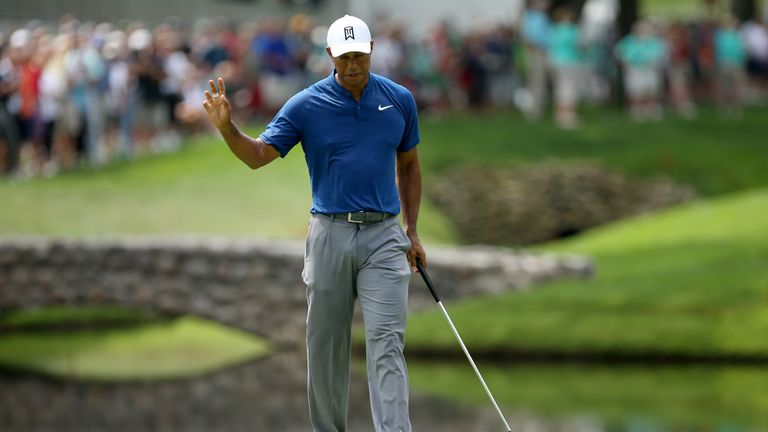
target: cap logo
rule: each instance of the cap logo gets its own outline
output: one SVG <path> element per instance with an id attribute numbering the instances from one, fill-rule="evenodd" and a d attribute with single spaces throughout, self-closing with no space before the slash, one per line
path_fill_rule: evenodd
<path id="1" fill-rule="evenodd" d="M 354 30 L 352 26 L 346 26 L 348 27 L 344 27 L 345 37 L 345 41 L 349 39 L 355 39 L 354 32 Z"/>

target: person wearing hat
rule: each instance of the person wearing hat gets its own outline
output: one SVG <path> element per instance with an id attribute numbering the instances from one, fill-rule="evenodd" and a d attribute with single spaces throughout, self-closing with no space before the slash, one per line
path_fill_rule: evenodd
<path id="1" fill-rule="evenodd" d="M 387 78 L 369 72 L 373 41 L 368 27 L 361 19 L 347 15 L 334 22 L 328 29 L 326 50 L 334 65 L 333 73 L 289 99 L 256 140 L 244 134 L 232 122 L 223 78 L 209 82 L 211 90 L 205 92 L 204 106 L 210 120 L 218 129 L 232 152 L 253 170 L 285 155 L 301 141 L 310 176 L 312 203 L 302 276 L 307 288 L 308 309 L 307 324 L 308 390 L 310 420 L 316 432 L 345 431 L 347 418 L 351 323 L 355 300 L 359 300 L 364 317 L 368 382 L 373 421 L 376 432 L 410 432 L 407 372 L 403 353 L 408 285 L 417 258 L 426 265 L 426 256 L 416 231 L 421 192 L 421 177 L 417 148 L 419 133 L 416 105 L 412 93 Z M 396 218 L 402 209 L 403 227 Z"/>

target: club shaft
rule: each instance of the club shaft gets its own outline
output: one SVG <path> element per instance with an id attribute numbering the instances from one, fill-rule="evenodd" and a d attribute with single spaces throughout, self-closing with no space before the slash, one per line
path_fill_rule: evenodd
<path id="1" fill-rule="evenodd" d="M 506 419 L 501 411 L 490 390 L 484 380 L 481 374 L 453 323 L 446 309 L 440 300 L 437 303 L 450 326 L 464 353 L 471 365 L 476 375 L 480 381 L 486 393 L 490 399 L 498 414 L 508 431 L 511 432 L 511 429 Z"/>

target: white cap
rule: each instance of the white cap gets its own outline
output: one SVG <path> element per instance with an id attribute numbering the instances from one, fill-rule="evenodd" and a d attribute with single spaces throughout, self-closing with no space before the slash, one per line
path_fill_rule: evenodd
<path id="1" fill-rule="evenodd" d="M 129 49 L 135 51 L 139 51 L 143 50 L 151 45 L 152 41 L 152 35 L 149 30 L 143 28 L 139 28 L 132 31 L 128 37 L 127 42 Z"/>
<path id="2" fill-rule="evenodd" d="M 32 34 L 29 30 L 25 28 L 21 28 L 14 31 L 11 35 L 9 39 L 9 43 L 12 48 L 23 48 L 27 46 L 31 42 L 32 38 Z"/>
<path id="3" fill-rule="evenodd" d="M 371 52 L 371 34 L 369 29 L 365 22 L 358 18 L 350 15 L 346 15 L 332 23 L 328 30 L 327 37 L 327 46 L 330 48 L 332 56 L 337 57 L 349 52 L 360 52 L 368 54 Z"/>

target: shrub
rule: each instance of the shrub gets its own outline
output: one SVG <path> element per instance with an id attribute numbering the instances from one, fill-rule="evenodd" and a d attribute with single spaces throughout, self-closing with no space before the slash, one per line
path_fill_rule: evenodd
<path id="1" fill-rule="evenodd" d="M 648 180 L 634 180 L 617 170 L 608 168 L 597 162 L 577 162 L 548 161 L 525 166 L 515 170 L 510 170 L 473 165 L 461 167 L 437 176 L 426 189 L 429 198 L 451 218 L 465 243 L 521 245 L 543 242 L 576 234 L 588 229 L 627 217 L 671 206 L 693 199 L 697 195 L 692 188 L 663 178 Z"/>

